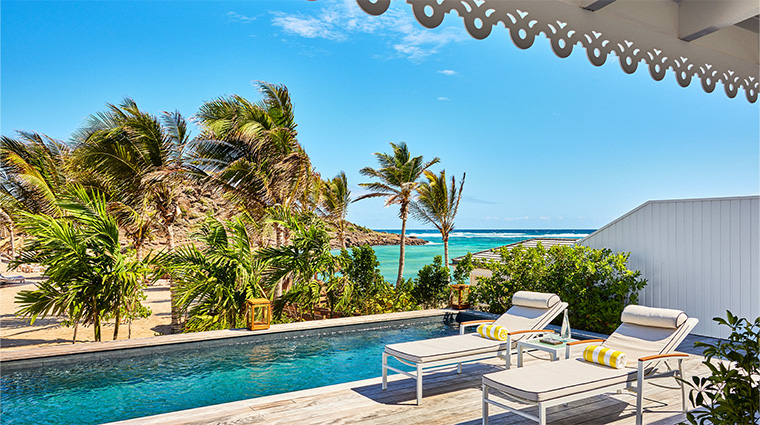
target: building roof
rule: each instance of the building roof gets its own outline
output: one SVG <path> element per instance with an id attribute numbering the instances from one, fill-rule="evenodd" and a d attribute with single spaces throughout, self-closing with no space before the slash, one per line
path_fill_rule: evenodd
<path id="1" fill-rule="evenodd" d="M 575 244 L 580 239 L 568 238 L 531 238 L 525 240 L 495 248 L 473 253 L 473 259 L 480 260 L 500 260 L 500 256 L 499 252 L 501 248 L 506 248 L 510 249 L 516 246 L 521 245 L 529 248 L 536 247 L 539 243 L 546 248 L 556 245 L 563 245 L 570 246 Z M 451 259 L 451 263 L 455 265 L 465 257 L 463 255 L 455 258 Z"/>
<path id="2" fill-rule="evenodd" d="M 660 82 L 666 75 L 666 71 L 672 71 L 678 84 L 684 88 L 696 80 L 708 94 L 714 91 L 718 82 L 722 83 L 726 95 L 734 99 L 742 88 L 748 101 L 756 103 L 760 89 L 759 55 L 760 3 L 756 0 L 649 0 L 645 1 L 605 0 L 484 0 L 480 1 L 409 1 L 417 21 L 426 28 L 436 28 L 447 14 L 460 15 L 468 33 L 476 39 L 483 39 L 506 28 L 516 46 L 523 49 L 548 43 L 533 43 L 541 33 L 548 39 L 555 54 L 563 59 L 575 51 L 583 51 L 594 66 L 601 66 L 607 61 L 619 61 L 622 71 L 628 74 L 648 71 L 652 78 Z M 371 15 L 384 14 L 392 0 L 357 0 L 360 7 Z"/>

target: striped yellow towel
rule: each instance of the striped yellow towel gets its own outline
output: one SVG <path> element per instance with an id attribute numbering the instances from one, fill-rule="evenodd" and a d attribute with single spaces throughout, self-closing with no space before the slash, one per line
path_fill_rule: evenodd
<path id="1" fill-rule="evenodd" d="M 508 331 L 506 328 L 496 325 L 488 325 L 482 324 L 477 327 L 477 331 L 481 337 L 496 340 L 502 341 L 506 341 L 508 336 Z"/>
<path id="2" fill-rule="evenodd" d="M 625 353 L 596 345 L 588 345 L 583 353 L 583 357 L 587 361 L 620 369 L 625 368 L 627 361 L 627 357 Z"/>

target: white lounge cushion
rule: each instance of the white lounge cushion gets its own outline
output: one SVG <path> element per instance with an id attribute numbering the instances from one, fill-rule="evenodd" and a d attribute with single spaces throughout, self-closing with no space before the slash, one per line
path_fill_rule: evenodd
<path id="1" fill-rule="evenodd" d="M 627 305 L 621 314 L 621 322 L 645 326 L 674 329 L 680 326 L 689 318 L 684 312 L 680 310 L 661 308 L 657 308 L 638 305 Z"/>
<path id="2" fill-rule="evenodd" d="M 637 375 L 636 370 L 628 369 L 616 369 L 601 365 L 587 362 L 582 359 L 570 359 L 551 363 L 543 362 L 520 368 L 507 370 L 484 375 L 483 383 L 489 387 L 494 388 L 512 396 L 532 402 L 540 402 L 605 387 L 616 384 L 636 381 Z"/>
<path id="3" fill-rule="evenodd" d="M 465 356 L 492 352 L 495 356 L 498 351 L 506 350 L 507 342 L 483 338 L 476 334 L 466 334 L 444 337 L 386 345 L 385 352 L 395 357 L 416 363 L 423 363 L 457 358 Z"/>
<path id="4" fill-rule="evenodd" d="M 518 291 L 513 295 L 512 302 L 513 305 L 526 307 L 548 309 L 561 301 L 558 295 L 549 293 L 543 293 L 527 291 Z"/>
<path id="5" fill-rule="evenodd" d="M 550 309 L 543 309 L 513 305 L 510 309 L 494 321 L 494 324 L 507 328 L 510 331 L 536 329 L 539 324 L 542 326 L 552 319 L 558 314 L 557 310 L 562 306 L 556 306 Z"/>
<path id="6" fill-rule="evenodd" d="M 606 339 L 602 346 L 627 353 L 628 361 L 627 367 L 632 368 L 636 368 L 638 359 L 642 357 L 670 352 L 675 349 L 675 341 L 680 341 L 690 330 L 690 326 L 682 326 L 676 329 L 657 327 L 651 327 L 628 323 L 624 323 L 617 328 L 615 332 Z"/>

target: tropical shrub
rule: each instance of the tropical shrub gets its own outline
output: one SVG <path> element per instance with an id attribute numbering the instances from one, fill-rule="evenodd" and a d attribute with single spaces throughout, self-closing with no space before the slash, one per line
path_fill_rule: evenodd
<path id="1" fill-rule="evenodd" d="M 438 307 L 447 301 L 450 293 L 448 284 L 450 279 L 448 268 L 443 266 L 441 256 L 435 256 L 432 264 L 425 265 L 418 271 L 418 275 L 411 290 L 411 294 L 417 303 L 427 308 L 433 308 Z"/>
<path id="2" fill-rule="evenodd" d="M 93 325 L 95 341 L 101 341 L 101 321 L 115 318 L 113 339 L 117 339 L 120 322 L 150 315 L 150 310 L 140 304 L 145 298 L 142 291 L 146 269 L 142 262 L 132 259 L 122 252 L 116 220 L 108 211 L 105 197 L 98 193 L 89 193 L 80 186 L 76 186 L 56 204 L 63 218 L 58 219 L 42 214 L 21 213 L 21 227 L 32 237 L 25 245 L 20 257 L 12 263 L 12 268 L 22 264 L 41 264 L 44 268 L 44 274 L 49 278 L 37 283 L 37 289 L 19 291 L 15 301 L 22 306 L 16 313 L 23 317 L 30 317 L 32 325 L 36 318 L 50 314 L 67 316 L 66 324 L 77 326 L 78 324 Z"/>
<path id="3" fill-rule="evenodd" d="M 350 253 L 346 250 L 342 250 L 340 256 L 340 262 L 342 266 L 341 272 L 348 279 L 351 290 L 351 295 L 345 308 L 351 313 L 374 314 L 411 310 L 417 307 L 411 294 L 412 280 L 403 280 L 396 288 L 383 278 L 378 267 L 379 263 L 375 253 L 371 246 L 366 245 L 359 247 L 353 247 Z"/>
<path id="4" fill-rule="evenodd" d="M 620 313 L 627 304 L 637 304 L 639 292 L 648 282 L 640 276 L 640 272 L 626 269 L 629 253 L 613 253 L 608 249 L 594 249 L 582 246 L 553 246 L 547 249 L 540 244 L 533 249 L 519 245 L 511 249 L 501 248 L 500 252 L 501 260 L 476 261 L 476 267 L 489 269 L 494 274 L 490 277 L 480 277 L 471 290 L 472 303 L 484 304 L 487 311 L 500 314 L 510 308 L 512 295 L 519 290 L 557 293 L 563 301 L 570 303 L 569 317 L 573 327 L 606 334 L 612 333 L 619 324 Z"/>
<path id="5" fill-rule="evenodd" d="M 452 278 L 455 283 L 460 284 L 470 284 L 470 274 L 475 267 L 473 261 L 472 253 L 468 252 L 459 262 L 455 268 L 452 274 Z"/>
<path id="6" fill-rule="evenodd" d="M 378 288 L 384 285 L 385 281 L 378 268 L 379 262 L 372 247 L 368 245 L 357 247 L 352 247 L 350 252 L 345 249 L 341 250 L 340 258 L 343 266 L 341 271 L 353 284 L 355 295 L 362 298 L 371 297 L 377 292 Z"/>
<path id="7" fill-rule="evenodd" d="M 276 293 L 272 293 L 274 299 L 273 310 L 275 317 L 280 317 L 286 307 L 291 306 L 297 308 L 299 318 L 307 311 L 314 317 L 315 309 L 329 290 L 335 274 L 339 266 L 337 259 L 330 252 L 329 242 L 330 238 L 323 221 L 313 214 L 306 213 L 296 214 L 284 209 L 274 209 L 270 221 L 287 230 L 291 237 L 288 245 L 258 249 L 256 256 L 265 264 L 264 281 L 268 287 L 275 287 L 285 280 L 294 282 L 281 297 L 276 298 Z"/>
<path id="8" fill-rule="evenodd" d="M 698 341 L 694 346 L 704 348 L 703 354 L 705 358 L 703 364 L 709 368 L 711 375 L 706 377 L 693 376 L 691 380 L 682 380 L 691 387 L 689 398 L 691 403 L 697 410 L 687 413 L 688 422 L 695 425 L 712 424 L 718 425 L 727 424 L 760 424 L 760 316 L 751 322 L 745 318 L 739 318 L 727 310 L 727 319 L 717 317 L 712 319 L 722 325 L 727 325 L 732 331 L 727 340 L 719 340 L 714 344 Z"/>
<path id="9" fill-rule="evenodd" d="M 261 298 L 267 295 L 262 283 L 262 264 L 255 257 L 251 247 L 249 233 L 242 219 L 236 218 L 226 223 L 209 217 L 194 236 L 200 247 L 194 243 L 182 246 L 175 250 L 158 257 L 157 263 L 162 265 L 162 271 L 168 271 L 177 284 L 177 303 L 182 312 L 188 312 L 189 318 L 185 325 L 184 332 L 192 332 L 245 327 L 246 309 L 246 300 L 250 298 Z"/>

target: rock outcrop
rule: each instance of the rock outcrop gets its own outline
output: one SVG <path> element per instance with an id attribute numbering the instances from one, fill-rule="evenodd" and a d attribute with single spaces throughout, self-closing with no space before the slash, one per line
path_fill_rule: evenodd
<path id="1" fill-rule="evenodd" d="M 400 235 L 395 233 L 379 232 L 361 228 L 356 228 L 346 233 L 346 246 L 350 247 L 368 245 L 372 246 L 387 245 L 400 245 Z M 405 245 L 423 245 L 428 243 L 428 241 L 412 236 L 406 236 Z M 331 249 L 340 248 L 340 243 L 335 234 L 331 241 Z"/>

